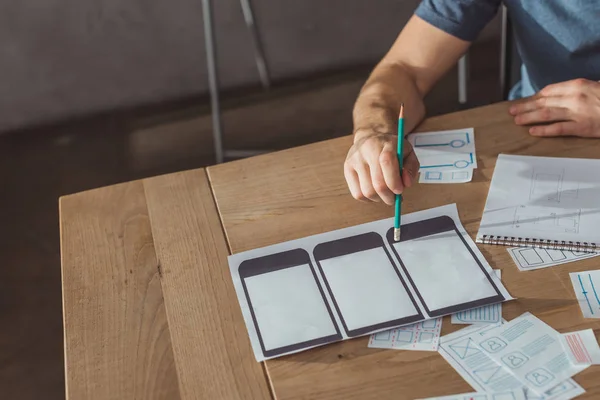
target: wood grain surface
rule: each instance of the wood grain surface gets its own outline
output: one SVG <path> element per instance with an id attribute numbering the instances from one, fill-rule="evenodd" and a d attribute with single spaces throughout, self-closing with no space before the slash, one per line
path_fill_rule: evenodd
<path id="1" fill-rule="evenodd" d="M 60 202 L 64 324 L 65 336 L 65 363 L 68 399 L 268 399 L 272 397 L 263 365 L 253 358 L 227 265 L 228 249 L 205 170 L 200 169 L 107 187 L 62 198 Z"/>
<path id="2" fill-rule="evenodd" d="M 208 173 L 230 248 L 234 253 L 393 216 L 393 208 L 381 204 L 357 202 L 349 195 L 343 175 L 343 162 L 351 142 L 351 137 L 337 139 L 208 168 Z M 367 338 L 363 337 L 318 348 L 266 362 L 267 370 L 277 399 L 413 399 L 472 391 L 470 387 L 437 353 L 367 349 Z M 525 128 L 516 127 L 508 114 L 506 102 L 431 119 L 424 122 L 417 130 L 422 131 L 474 127 L 478 166 L 472 182 L 464 184 L 434 185 L 417 185 L 405 192 L 403 210 L 407 213 L 452 203 L 457 204 L 461 220 L 472 238 L 477 232 L 498 153 L 550 156 L 597 158 L 600 154 L 600 140 L 575 138 L 540 139 L 529 136 Z M 600 320 L 583 319 L 568 276 L 569 272 L 598 268 L 596 258 L 535 271 L 519 272 L 504 247 L 480 246 L 481 250 L 492 267 L 502 269 L 502 279 L 510 293 L 518 299 L 505 304 L 503 316 L 509 320 L 528 310 L 561 332 L 590 328 L 600 335 Z M 574 378 L 588 391 L 581 399 L 600 398 L 600 366 L 592 366 Z M 444 318 L 443 334 L 459 329 Z"/>
<path id="3" fill-rule="evenodd" d="M 169 332 L 142 182 L 136 181 L 64 197 L 60 199 L 61 244 L 66 381 L 66 394 L 68 399 L 144 399 L 179 399 L 179 393 Z"/>
<path id="4" fill-rule="evenodd" d="M 182 399 L 267 399 L 271 397 L 262 364 L 256 362 L 252 353 L 227 263 L 228 250 L 205 170 L 194 170 L 144 180 L 146 196 L 156 251 L 161 272 L 161 279 L 179 379 Z"/>

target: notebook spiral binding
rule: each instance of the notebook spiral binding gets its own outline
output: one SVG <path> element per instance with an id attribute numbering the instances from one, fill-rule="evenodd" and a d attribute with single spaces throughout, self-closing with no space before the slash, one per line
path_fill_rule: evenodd
<path id="1" fill-rule="evenodd" d="M 481 244 L 500 245 L 514 247 L 528 247 L 558 250 L 574 251 L 579 252 L 593 253 L 600 252 L 600 247 L 595 243 L 582 242 L 562 241 L 539 239 L 535 239 L 516 237 L 499 236 L 489 235 L 483 235 L 481 238 Z"/>

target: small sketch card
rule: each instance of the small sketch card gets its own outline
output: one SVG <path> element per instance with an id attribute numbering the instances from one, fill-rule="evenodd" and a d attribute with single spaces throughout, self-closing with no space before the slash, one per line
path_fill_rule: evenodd
<path id="1" fill-rule="evenodd" d="M 595 270 L 591 271 L 586 271 L 570 273 L 570 276 L 574 291 L 584 318 L 600 318 L 600 270 Z"/>
<path id="2" fill-rule="evenodd" d="M 423 133 L 416 133 L 408 135 L 408 141 L 412 145 L 420 164 L 420 171 L 448 171 L 471 170 L 477 167 L 475 152 L 474 132 L 473 128 Z"/>
<path id="3" fill-rule="evenodd" d="M 437 318 L 377 333 L 371 335 L 369 342 L 368 347 L 373 348 L 383 348 L 407 350 L 432 351 L 437 351 L 438 347 L 442 323 L 442 318 Z"/>
<path id="4" fill-rule="evenodd" d="M 585 330 L 566 333 L 561 335 L 561 343 L 564 349 L 567 353 L 572 363 L 578 365 L 596 365 L 600 364 L 600 348 L 594 333 L 593 329 L 587 329 Z"/>
<path id="5" fill-rule="evenodd" d="M 529 247 L 512 247 L 507 249 L 517 267 L 520 271 L 524 271 L 545 268 L 598 256 L 596 253 L 571 251 L 567 250 L 549 249 Z"/>
<path id="6" fill-rule="evenodd" d="M 512 299 L 460 222 L 455 204 L 403 215 L 402 236 L 399 242 L 393 240 L 393 218 L 378 221 L 278 244 L 229 256 L 230 271 L 256 359 L 260 361 L 347 339 L 366 335 L 436 318 L 465 310 Z"/>

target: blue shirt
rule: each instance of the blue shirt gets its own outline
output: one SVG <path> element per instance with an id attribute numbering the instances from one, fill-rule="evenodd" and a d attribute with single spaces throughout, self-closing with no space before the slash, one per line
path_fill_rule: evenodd
<path id="1" fill-rule="evenodd" d="M 473 41 L 484 27 L 496 14 L 502 2 L 506 5 L 514 30 L 518 50 L 522 60 L 522 80 L 518 88 L 520 92 L 515 97 L 524 97 L 532 95 L 549 84 L 580 78 L 600 81 L 600 1 L 596 0 L 423 0 L 415 12 L 417 16 L 445 32 L 466 41 Z"/>

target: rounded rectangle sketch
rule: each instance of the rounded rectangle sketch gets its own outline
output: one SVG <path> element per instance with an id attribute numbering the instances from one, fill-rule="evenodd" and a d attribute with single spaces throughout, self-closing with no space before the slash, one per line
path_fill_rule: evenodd
<path id="1" fill-rule="evenodd" d="M 425 318 L 422 314 L 415 300 L 386 247 L 380 235 L 374 232 L 370 232 L 319 244 L 314 249 L 313 254 L 322 278 L 345 331 L 349 337 L 359 336 L 372 331 L 403 325 L 419 321 Z"/>
<path id="2" fill-rule="evenodd" d="M 525 375 L 525 378 L 534 385 L 540 387 L 546 386 L 552 380 L 554 380 L 554 375 L 545 369 L 543 368 L 537 368 Z"/>
<path id="3" fill-rule="evenodd" d="M 413 341 L 413 332 L 411 331 L 404 331 L 398 330 L 397 333 L 396 342 L 403 343 L 409 343 Z"/>
<path id="4" fill-rule="evenodd" d="M 537 251 L 539 249 L 531 248 L 527 248 L 525 249 L 520 249 L 519 252 L 520 254 L 526 262 L 530 265 L 535 265 L 543 263 L 544 261 L 541 257 Z"/>
<path id="5" fill-rule="evenodd" d="M 502 358 L 502 360 L 505 365 L 511 369 L 517 369 L 523 366 L 530 359 L 526 355 L 519 351 L 516 351 L 505 355 Z"/>
<path id="6" fill-rule="evenodd" d="M 244 291 L 263 354 L 268 357 L 312 346 L 324 344 L 343 339 L 310 260 L 309 253 L 301 248 L 242 261 L 238 269 Z M 289 314 L 295 317 L 290 319 L 297 322 L 297 329 L 290 325 Z M 306 302 L 311 305 L 307 312 Z M 311 325 L 311 330 L 302 329 Z"/>
<path id="7" fill-rule="evenodd" d="M 441 180 L 442 178 L 442 172 L 438 171 L 426 171 L 425 178 L 429 180 Z"/>
<path id="8" fill-rule="evenodd" d="M 503 340 L 497 337 L 493 337 L 483 340 L 485 341 L 480 342 L 480 346 L 486 351 L 490 353 L 495 353 L 500 351 L 506 347 L 507 343 Z"/>
<path id="9" fill-rule="evenodd" d="M 429 332 L 421 332 L 418 341 L 421 343 L 429 343 L 433 342 L 435 336 L 433 333 Z"/>
<path id="10" fill-rule="evenodd" d="M 374 340 L 379 341 L 389 341 L 391 338 L 391 331 L 388 330 L 388 331 L 379 332 L 374 335 Z"/>
<path id="11" fill-rule="evenodd" d="M 457 172 L 452 172 L 452 179 L 455 180 L 460 180 L 467 179 L 469 175 L 470 174 L 466 171 L 459 171 Z"/>

